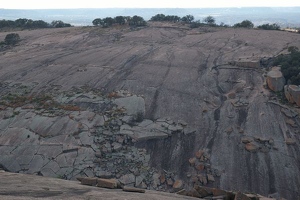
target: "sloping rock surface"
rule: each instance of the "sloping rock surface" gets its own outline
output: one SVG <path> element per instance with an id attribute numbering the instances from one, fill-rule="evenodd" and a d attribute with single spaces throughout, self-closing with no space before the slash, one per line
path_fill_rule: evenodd
<path id="1" fill-rule="evenodd" d="M 228 190 L 249 191 L 261 194 L 265 196 L 276 193 L 288 199 L 299 199 L 300 175 L 299 126 L 300 122 L 297 108 L 291 108 L 293 115 L 279 103 L 275 96 L 264 87 L 263 69 L 234 65 L 229 62 L 242 60 L 246 57 L 253 62 L 260 63 L 260 59 L 270 57 L 286 52 L 286 44 L 292 44 L 300 48 L 300 34 L 279 31 L 265 31 L 261 30 L 212 28 L 204 27 L 192 29 L 182 25 L 171 24 L 167 27 L 161 24 L 150 24 L 147 28 L 121 28 L 77 27 L 57 29 L 46 29 L 18 32 L 22 40 L 18 46 L 0 52 L 0 91 L 1 101 L 0 108 L 1 152 L 0 163 L 10 170 L 25 173 L 33 173 L 72 179 L 79 175 L 103 178 L 119 178 L 127 174 L 133 174 L 136 178 L 134 185 L 144 188 L 171 191 L 175 180 L 182 180 L 185 187 L 196 183 Z M 111 102 L 116 98 L 126 98 L 126 91 L 143 99 L 145 103 L 145 118 L 139 122 L 132 121 L 131 116 Z M 200 150 L 207 152 L 195 160 L 194 166 L 190 166 L 189 160 Z M 0 32 L 0 40 L 3 41 L 7 32 Z M 143 141 L 145 133 L 154 133 L 149 137 Z M 112 92 L 124 90 L 120 96 Z M 250 138 L 251 144 L 244 140 L 245 137 Z M 148 120 L 152 121 L 148 127 Z"/>
<path id="2" fill-rule="evenodd" d="M 159 200 L 163 199 L 168 200 L 189 200 L 196 199 L 198 198 L 187 197 L 179 195 L 167 193 L 153 191 L 147 190 L 144 194 L 138 193 L 123 192 L 122 190 L 112 190 L 96 187 L 91 187 L 83 185 L 76 181 L 68 181 L 56 178 L 52 178 L 30 175 L 19 174 L 4 172 L 0 172 L 0 196 L 1 200 L 29 200 L 36 199 L 55 200 L 59 199 L 64 200 L 70 199 L 75 200 L 105 200 L 109 199 L 120 200 L 126 199 L 135 200 L 145 199 L 146 200 Z"/>

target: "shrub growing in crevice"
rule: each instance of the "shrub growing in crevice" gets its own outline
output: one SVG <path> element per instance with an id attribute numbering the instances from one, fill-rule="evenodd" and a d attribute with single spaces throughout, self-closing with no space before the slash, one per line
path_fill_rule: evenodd
<path id="1" fill-rule="evenodd" d="M 279 65 L 281 66 L 281 70 L 286 80 L 288 80 L 288 84 L 299 85 L 300 85 L 300 52 L 298 48 L 294 46 L 292 46 L 288 48 L 288 50 L 290 53 L 291 54 L 283 55 L 285 54 L 280 55 L 275 59 L 274 64 L 275 65 Z"/>

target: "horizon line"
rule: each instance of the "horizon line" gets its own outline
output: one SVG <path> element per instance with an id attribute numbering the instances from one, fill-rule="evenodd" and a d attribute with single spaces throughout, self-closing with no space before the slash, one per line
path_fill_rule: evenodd
<path id="1" fill-rule="evenodd" d="M 234 8 L 300 8 L 300 4 L 299 6 L 241 6 L 223 7 L 137 7 L 139 8 L 133 7 L 114 7 L 100 8 L 102 7 L 96 8 L 83 8 L 85 7 L 79 8 L 0 8 L 0 10 L 67 10 L 86 9 L 220 9 L 225 8 L 223 9 Z"/>

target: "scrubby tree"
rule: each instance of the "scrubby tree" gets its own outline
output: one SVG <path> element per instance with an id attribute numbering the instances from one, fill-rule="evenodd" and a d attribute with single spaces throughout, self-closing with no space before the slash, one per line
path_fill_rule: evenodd
<path id="1" fill-rule="evenodd" d="M 130 20 L 129 25 L 140 26 L 145 26 L 146 24 L 146 22 L 143 18 L 143 17 L 135 15 L 136 16 L 133 16 Z"/>
<path id="2" fill-rule="evenodd" d="M 122 16 L 116 16 L 114 20 L 114 21 L 120 25 L 124 25 L 125 23 L 125 18 Z"/>
<path id="3" fill-rule="evenodd" d="M 279 25 L 275 23 L 271 24 L 267 23 L 269 24 L 264 24 L 257 27 L 257 28 L 267 30 L 280 30 L 280 26 Z"/>
<path id="4" fill-rule="evenodd" d="M 55 28 L 66 27 L 71 27 L 71 24 L 65 23 L 59 20 L 55 21 L 51 21 L 53 22 L 50 24 L 42 20 L 35 20 L 23 18 L 20 18 L 14 21 L 10 20 L 0 20 L 0 28 L 19 28 L 26 29 L 47 28 L 51 27 Z"/>
<path id="5" fill-rule="evenodd" d="M 192 23 L 194 19 L 194 16 L 192 15 L 187 15 L 183 17 L 182 16 L 181 21 L 182 21 L 186 23 Z"/>
<path id="6" fill-rule="evenodd" d="M 15 27 L 15 22 L 11 20 L 0 20 L 0 28 L 11 27 Z"/>
<path id="7" fill-rule="evenodd" d="M 167 16 L 163 14 L 158 14 L 156 15 L 152 17 L 151 17 L 150 21 L 165 21 L 172 22 L 176 23 L 174 22 L 179 22 L 181 18 L 179 16 L 173 15 L 167 15 Z"/>
<path id="8" fill-rule="evenodd" d="M 288 52 L 289 50 L 290 54 L 282 54 L 276 58 L 273 64 L 276 65 L 281 65 L 281 70 L 286 80 L 291 84 L 300 85 L 300 53 L 298 47 L 292 46 L 291 46 L 288 48 Z"/>
<path id="9" fill-rule="evenodd" d="M 63 21 L 59 20 L 56 20 L 51 22 L 51 26 L 55 28 L 70 27 L 71 27 L 71 24 L 65 23 Z"/>
<path id="10" fill-rule="evenodd" d="M 111 17 L 107 17 L 103 19 L 103 27 L 108 27 L 112 26 L 115 22 L 115 20 Z"/>
<path id="11" fill-rule="evenodd" d="M 289 46 L 288 48 L 288 52 L 293 53 L 295 53 L 299 51 L 299 48 L 295 46 Z M 299 57 L 299 59 L 300 59 L 300 58 Z"/>
<path id="12" fill-rule="evenodd" d="M 15 26 L 18 27 L 25 27 L 28 22 L 28 19 L 24 18 L 20 18 L 16 20 L 15 21 Z"/>
<path id="13" fill-rule="evenodd" d="M 249 20 L 245 20 L 239 23 L 234 24 L 234 27 L 237 28 L 253 28 L 254 26 L 254 24 Z"/>
<path id="14" fill-rule="evenodd" d="M 222 27 L 230 27 L 230 25 L 228 25 L 223 22 L 221 22 L 219 26 Z"/>
<path id="15" fill-rule="evenodd" d="M 209 25 L 215 25 L 215 18 L 211 16 L 206 16 L 208 17 L 204 18 L 204 22 Z"/>
<path id="16" fill-rule="evenodd" d="M 152 17 L 151 17 L 150 21 L 165 21 L 166 16 L 163 14 L 158 14 L 156 15 Z"/>
<path id="17" fill-rule="evenodd" d="M 29 19 L 25 25 L 25 28 L 31 29 L 29 28 L 34 28 L 34 21 L 30 19 Z"/>
<path id="18" fill-rule="evenodd" d="M 20 40 L 20 38 L 19 34 L 15 33 L 9 33 L 11 34 L 7 34 L 4 41 L 6 45 L 13 45 L 17 44 Z"/>
<path id="19" fill-rule="evenodd" d="M 174 23 L 179 22 L 181 18 L 179 16 L 173 15 L 168 15 L 166 16 L 165 17 L 165 21 L 174 22 Z"/>
<path id="20" fill-rule="evenodd" d="M 97 18 L 92 21 L 92 22 L 94 26 L 99 26 L 103 24 L 103 20 L 101 18 Z"/>
<path id="21" fill-rule="evenodd" d="M 35 20 L 37 21 L 33 21 L 33 27 L 36 28 L 45 28 L 49 27 L 49 24 L 46 22 L 42 20 Z"/>
<path id="22" fill-rule="evenodd" d="M 198 21 L 195 21 L 190 24 L 190 28 L 197 28 L 204 25 L 203 22 L 202 24 L 200 20 L 196 20 Z"/>

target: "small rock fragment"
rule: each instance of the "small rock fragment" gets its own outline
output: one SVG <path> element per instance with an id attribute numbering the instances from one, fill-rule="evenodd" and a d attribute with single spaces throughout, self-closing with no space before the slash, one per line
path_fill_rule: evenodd
<path id="1" fill-rule="evenodd" d="M 252 200 L 244 194 L 240 192 L 238 192 L 235 196 L 234 200 Z"/>
<path id="2" fill-rule="evenodd" d="M 118 188 L 118 181 L 115 179 L 97 179 L 97 187 L 107 188 L 112 189 Z"/>
<path id="3" fill-rule="evenodd" d="M 190 165 L 193 166 L 195 165 L 196 159 L 195 157 L 191 158 L 189 160 Z"/>
<path id="4" fill-rule="evenodd" d="M 287 124 L 293 127 L 297 127 L 296 122 L 295 121 L 291 119 L 287 119 L 286 122 Z"/>
<path id="5" fill-rule="evenodd" d="M 296 140 L 292 138 L 286 138 L 286 141 L 285 139 L 286 144 L 291 145 L 292 145 L 296 144 Z"/>
<path id="6" fill-rule="evenodd" d="M 183 181 L 181 180 L 176 180 L 173 185 L 173 188 L 176 189 L 182 189 L 183 185 Z"/>
<path id="7" fill-rule="evenodd" d="M 200 174 L 199 176 L 198 174 L 198 178 L 200 182 L 204 185 L 206 185 L 208 181 L 206 175 L 204 175 Z"/>
<path id="8" fill-rule="evenodd" d="M 174 183 L 172 179 L 170 178 L 168 178 L 167 181 L 167 185 L 172 186 Z"/>
<path id="9" fill-rule="evenodd" d="M 195 153 L 196 158 L 200 159 L 204 152 L 203 150 L 200 150 Z"/>
<path id="10" fill-rule="evenodd" d="M 207 180 L 213 182 L 215 181 L 215 179 L 213 175 L 209 174 L 207 174 Z"/>
<path id="11" fill-rule="evenodd" d="M 194 188 L 198 193 L 200 197 L 201 198 L 208 197 L 206 196 L 211 196 L 213 194 L 211 190 L 207 190 L 206 188 L 198 186 L 199 185 L 195 185 Z"/>
<path id="12" fill-rule="evenodd" d="M 242 143 L 246 144 L 251 142 L 254 140 L 250 137 L 244 136 L 246 137 L 242 137 L 242 140 L 241 138 Z"/>
<path id="13" fill-rule="evenodd" d="M 228 127 L 225 131 L 227 134 L 231 134 L 233 132 L 233 128 L 232 127 Z"/>
<path id="14" fill-rule="evenodd" d="M 145 193 L 145 190 L 143 189 L 131 187 L 125 186 L 123 187 L 123 191 L 129 192 L 144 193 Z"/>
<path id="15" fill-rule="evenodd" d="M 257 146 L 251 142 L 249 144 L 248 142 L 245 146 L 245 149 L 250 152 L 256 152 L 258 150 L 258 146 Z"/>
<path id="16" fill-rule="evenodd" d="M 187 191 L 184 189 L 181 190 L 177 192 L 175 193 L 179 195 L 187 196 Z"/>
<path id="17" fill-rule="evenodd" d="M 236 97 L 236 96 L 235 92 L 232 92 L 228 94 L 228 98 L 231 99 L 237 98 Z"/>
<path id="18" fill-rule="evenodd" d="M 160 182 L 161 184 L 165 183 L 166 179 L 165 175 L 163 174 L 161 174 L 160 177 Z"/>
<path id="19" fill-rule="evenodd" d="M 84 177 L 81 177 L 77 179 L 80 180 L 81 184 L 86 185 L 92 186 L 96 186 L 97 184 L 97 178 Z"/>
<path id="20" fill-rule="evenodd" d="M 205 167 L 204 164 L 198 164 L 195 168 L 199 171 L 203 171 Z"/>
<path id="21" fill-rule="evenodd" d="M 193 188 L 187 192 L 186 196 L 197 197 L 197 198 L 201 198 L 200 193 L 199 195 L 198 191 Z"/>

